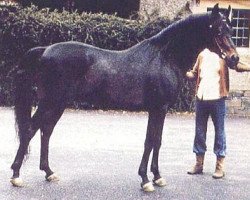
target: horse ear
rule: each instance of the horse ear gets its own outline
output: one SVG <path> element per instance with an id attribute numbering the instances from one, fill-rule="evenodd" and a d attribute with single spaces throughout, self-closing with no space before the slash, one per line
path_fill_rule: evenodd
<path id="1" fill-rule="evenodd" d="M 218 15 L 219 11 L 219 3 L 218 3 L 213 7 L 212 12 L 213 17 L 214 16 Z"/>

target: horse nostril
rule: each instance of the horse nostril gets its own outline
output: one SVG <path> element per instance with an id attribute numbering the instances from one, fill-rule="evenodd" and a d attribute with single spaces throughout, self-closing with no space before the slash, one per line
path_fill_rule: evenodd
<path id="1" fill-rule="evenodd" d="M 239 56 L 238 56 L 234 54 L 234 55 L 231 56 L 231 60 L 234 62 L 238 62 L 239 60 Z"/>

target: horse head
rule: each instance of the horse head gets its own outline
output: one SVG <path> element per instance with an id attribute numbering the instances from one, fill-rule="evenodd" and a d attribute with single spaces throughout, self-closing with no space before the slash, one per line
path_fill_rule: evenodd
<path id="1" fill-rule="evenodd" d="M 231 7 L 229 6 L 227 10 L 224 12 L 220 12 L 220 10 L 218 4 L 216 4 L 212 10 L 209 22 L 209 29 L 210 35 L 212 39 L 212 50 L 219 53 L 219 54 L 226 62 L 228 66 L 232 69 L 236 69 L 237 65 L 239 61 L 239 56 L 237 52 L 236 48 L 232 40 L 232 34 L 233 32 L 231 24 L 229 18 L 229 16 L 231 12 Z"/>

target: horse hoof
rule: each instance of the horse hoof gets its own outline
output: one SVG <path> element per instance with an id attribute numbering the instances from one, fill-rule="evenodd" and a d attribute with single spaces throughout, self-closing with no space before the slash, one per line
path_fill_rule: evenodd
<path id="1" fill-rule="evenodd" d="M 167 185 L 166 180 L 164 178 L 160 178 L 156 180 L 153 180 L 154 184 L 160 187 L 163 187 Z"/>
<path id="2" fill-rule="evenodd" d="M 56 174 L 54 173 L 49 176 L 47 178 L 46 176 L 46 180 L 50 182 L 55 182 L 59 181 L 59 176 Z"/>
<path id="3" fill-rule="evenodd" d="M 20 178 L 11 178 L 11 180 L 10 181 L 13 186 L 18 187 L 23 187 L 24 185 L 23 184 L 23 180 Z"/>
<path id="4" fill-rule="evenodd" d="M 142 186 L 143 191 L 146 192 L 153 192 L 155 190 L 153 184 L 150 182 L 147 183 L 143 185 Z"/>

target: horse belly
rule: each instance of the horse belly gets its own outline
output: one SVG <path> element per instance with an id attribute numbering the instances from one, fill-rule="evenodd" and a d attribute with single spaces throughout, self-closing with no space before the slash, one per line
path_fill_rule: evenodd
<path id="1" fill-rule="evenodd" d="M 134 110 L 143 109 L 144 101 L 142 88 L 138 85 L 134 85 L 133 87 L 125 86 L 121 84 L 117 84 L 119 85 L 112 85 L 108 87 L 107 91 L 107 95 L 109 99 L 109 103 L 111 107 L 120 109 L 129 110 Z"/>
<path id="2" fill-rule="evenodd" d="M 99 78 L 98 80 L 90 79 L 84 83 L 84 85 L 81 90 L 82 95 L 82 100 L 93 107 L 101 109 L 128 110 L 138 110 L 143 109 L 144 102 L 143 95 L 142 85 L 139 80 L 136 81 L 132 79 L 125 79 L 118 76 L 110 78 L 104 77 L 106 78 Z"/>

